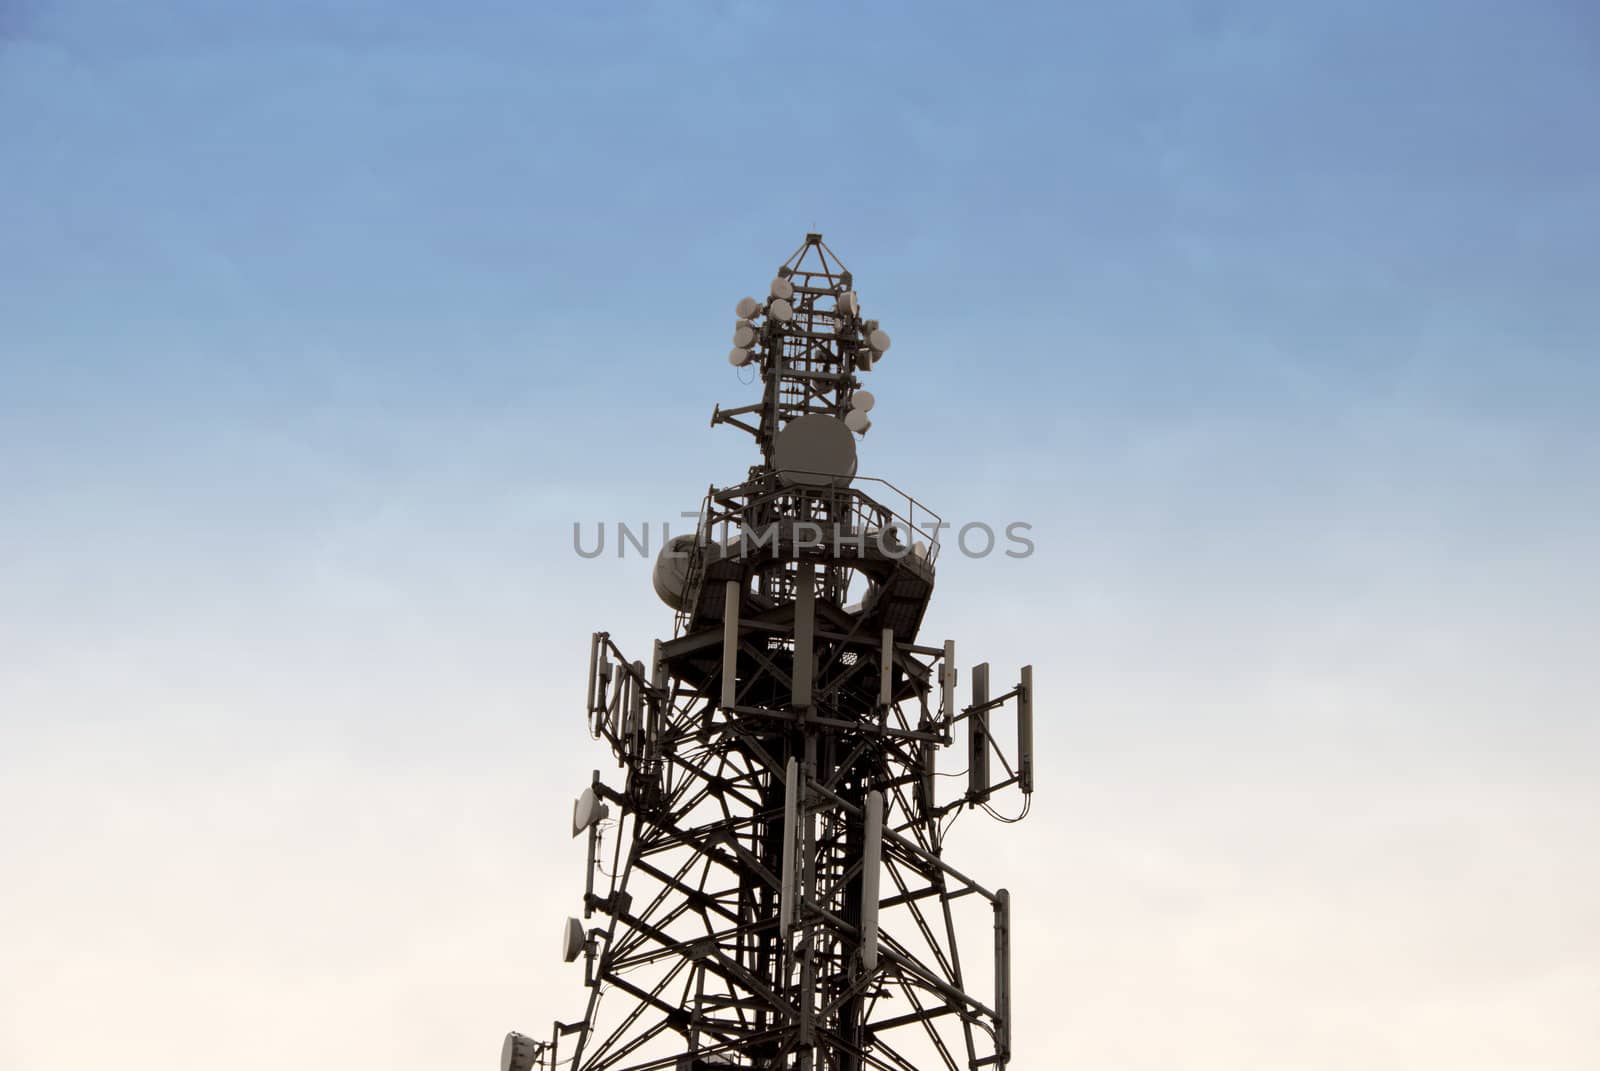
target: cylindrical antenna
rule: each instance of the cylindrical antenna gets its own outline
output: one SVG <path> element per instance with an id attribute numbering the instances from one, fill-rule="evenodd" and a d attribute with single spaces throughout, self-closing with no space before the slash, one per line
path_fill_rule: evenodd
<path id="1" fill-rule="evenodd" d="M 780 901 L 780 932 L 786 941 L 793 924 L 796 889 L 795 861 L 796 857 L 795 847 L 800 799 L 800 773 L 797 758 L 789 757 L 785 772 L 785 803 L 782 833 L 782 855 Z"/>
<path id="2" fill-rule="evenodd" d="M 882 791 L 874 790 L 866 794 L 865 809 L 860 911 L 862 936 L 861 951 L 863 965 L 868 972 L 875 970 L 878 960 L 879 914 L 879 895 L 884 815 L 884 797 Z"/>
<path id="3" fill-rule="evenodd" d="M 886 711 L 892 702 L 892 675 L 895 653 L 895 634 L 893 628 L 884 628 L 882 632 L 882 652 L 880 660 L 880 675 L 878 700 L 880 708 Z"/>

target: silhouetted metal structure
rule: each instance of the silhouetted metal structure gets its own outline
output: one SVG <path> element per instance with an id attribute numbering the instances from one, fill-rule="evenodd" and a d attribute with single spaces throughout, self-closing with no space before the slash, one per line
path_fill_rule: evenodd
<path id="1" fill-rule="evenodd" d="M 1012 685 L 993 689 L 986 664 L 971 670 L 966 703 L 957 698 L 955 645 L 917 642 L 938 558 L 938 517 L 886 483 L 855 477 L 855 437 L 869 429 L 873 399 L 858 380 L 890 346 L 886 332 L 861 316 L 850 275 L 815 233 L 779 270 L 766 301 L 740 301 L 731 363 L 760 369 L 762 398 L 712 417 L 754 435 L 763 457 L 742 483 L 707 494 L 694 536 L 672 540 L 656 563 L 654 587 L 677 612 L 674 636 L 656 643 L 650 662 L 630 661 L 603 631 L 592 636 L 587 709 L 591 730 L 612 748 L 626 777 L 620 789 L 595 779 L 575 806 L 573 832 L 589 839 L 583 918 L 567 921 L 564 955 L 583 961 L 590 997 L 582 1019 L 556 1026 L 548 1042 L 512 1033 L 504 1043 L 502 1071 L 569 1066 L 580 1071 L 725 1068 L 836 1071 L 1003 1067 L 1010 1052 L 1009 899 L 949 865 L 941 847 L 950 820 L 1007 786 L 1033 791 L 1031 666 Z M 936 758 L 960 727 L 966 748 L 965 791 L 944 803 L 938 800 Z M 1009 759 L 991 733 L 999 710 L 1015 705 L 1017 751 Z M 976 929 L 987 937 L 975 950 L 958 947 L 958 932 Z"/>

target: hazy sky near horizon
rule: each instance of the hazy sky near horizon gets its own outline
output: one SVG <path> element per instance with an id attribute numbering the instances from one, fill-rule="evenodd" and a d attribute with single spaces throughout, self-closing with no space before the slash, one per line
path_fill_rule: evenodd
<path id="1" fill-rule="evenodd" d="M 1037 552 L 1027 559 L 944 557 L 925 637 L 957 639 L 965 660 L 1038 666 L 1042 778 L 1032 818 L 1015 828 L 962 819 L 950 852 L 1017 900 L 1017 1070 L 1589 1071 L 1600 1064 L 1600 570 L 1600 433 L 1600 13 L 1587 3 L 1116 4 L 595 4 L 0 0 L 0 1068 L 23 1071 L 380 1067 L 393 1071 L 488 1068 L 504 1033 L 579 1015 L 582 980 L 557 960 L 556 933 L 581 892 L 581 851 L 564 833 L 570 798 L 605 760 L 581 721 L 587 633 L 604 627 L 639 658 L 672 625 L 640 559 L 574 555 L 573 523 L 670 521 L 752 463 L 749 442 L 706 418 L 752 395 L 724 359 L 734 306 L 816 229 L 855 273 L 864 308 L 894 335 L 861 464 L 957 522 L 1032 523 Z"/>

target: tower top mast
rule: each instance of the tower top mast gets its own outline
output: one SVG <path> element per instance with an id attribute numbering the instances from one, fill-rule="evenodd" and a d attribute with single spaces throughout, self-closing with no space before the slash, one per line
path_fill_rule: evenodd
<path id="1" fill-rule="evenodd" d="M 848 423 L 851 431 L 862 435 L 870 426 L 871 393 L 854 405 L 860 383 L 857 373 L 869 371 L 890 347 L 890 337 L 875 320 L 864 320 L 851 274 L 815 232 L 777 270 L 765 302 L 749 296 L 738 302 L 730 361 L 735 367 L 758 366 L 763 386 L 761 401 L 731 409 L 715 409 L 712 424 L 729 423 L 751 433 L 758 441 L 766 467 L 772 468 L 778 435 L 789 422 L 810 414 L 831 416 Z"/>

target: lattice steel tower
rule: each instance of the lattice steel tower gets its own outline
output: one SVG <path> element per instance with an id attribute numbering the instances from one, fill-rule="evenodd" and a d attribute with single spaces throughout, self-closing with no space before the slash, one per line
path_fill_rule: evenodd
<path id="1" fill-rule="evenodd" d="M 1015 785 L 1027 800 L 1032 790 L 1032 667 L 1012 686 L 992 690 L 987 664 L 972 668 L 967 703 L 957 700 L 955 645 L 917 642 L 939 555 L 939 518 L 885 482 L 856 476 L 856 438 L 868 431 L 874 400 L 858 379 L 890 348 L 887 333 L 861 315 L 850 275 L 814 233 L 779 270 L 766 301 L 739 301 L 731 363 L 760 370 L 762 399 L 712 416 L 752 434 L 763 455 L 741 484 L 708 492 L 694 533 L 670 541 L 655 564 L 654 587 L 677 613 L 673 638 L 656 642 L 651 662 L 629 661 L 603 631 L 592 638 L 587 710 L 591 731 L 610 745 L 626 778 L 620 789 L 595 778 L 574 807 L 573 836 L 587 834 L 589 857 L 582 919 L 567 920 L 565 959 L 582 959 L 591 996 L 580 1021 L 556 1024 L 549 1041 L 507 1035 L 502 1071 L 571 1066 L 576 1071 L 721 1068 L 838 1071 L 1002 1068 L 1010 1058 L 1009 899 L 948 865 L 941 849 L 948 824 L 966 808 L 989 809 L 993 792 Z M 939 803 L 936 754 L 957 742 L 958 725 L 967 760 L 963 793 Z M 1016 752 L 1009 759 L 991 732 L 1000 709 L 1015 704 Z M 983 934 L 976 948 L 958 949 L 958 931 Z"/>

